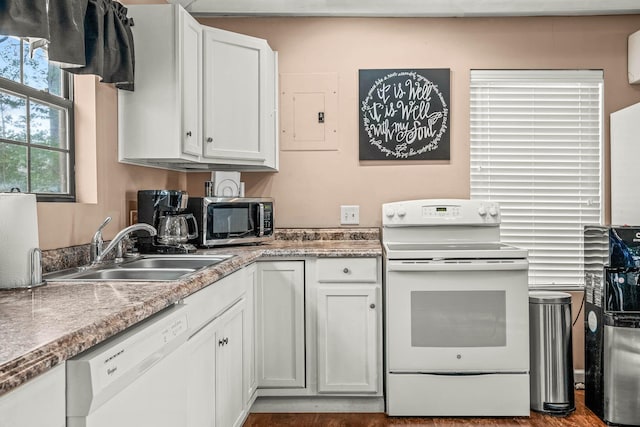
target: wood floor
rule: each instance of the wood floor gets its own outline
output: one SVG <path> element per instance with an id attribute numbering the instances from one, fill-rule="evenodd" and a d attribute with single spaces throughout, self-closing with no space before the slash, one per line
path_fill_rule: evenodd
<path id="1" fill-rule="evenodd" d="M 373 427 L 396 426 L 455 427 L 480 426 L 496 427 L 500 426 L 559 427 L 592 427 L 607 426 L 584 405 L 584 390 L 577 390 L 575 395 L 576 401 L 576 411 L 567 417 L 555 417 L 532 412 L 530 417 L 476 418 L 427 418 L 405 417 L 389 417 L 384 414 L 337 413 L 311 414 L 250 414 L 243 427 L 291 426 L 300 427 Z"/>

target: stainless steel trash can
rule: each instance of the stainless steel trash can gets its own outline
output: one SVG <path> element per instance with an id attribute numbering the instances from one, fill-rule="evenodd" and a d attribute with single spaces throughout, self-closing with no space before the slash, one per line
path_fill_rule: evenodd
<path id="1" fill-rule="evenodd" d="M 532 410 L 561 416 L 567 415 L 575 410 L 574 383 L 572 347 L 571 300 L 570 294 L 560 292 L 530 291 L 529 296 L 530 342 L 530 402 Z"/>

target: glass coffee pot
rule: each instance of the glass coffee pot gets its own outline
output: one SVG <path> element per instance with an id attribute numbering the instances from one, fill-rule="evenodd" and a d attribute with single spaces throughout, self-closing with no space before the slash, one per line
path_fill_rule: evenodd
<path id="1" fill-rule="evenodd" d="M 198 238 L 198 230 L 196 221 L 194 215 L 190 213 L 188 214 L 170 214 L 164 215 L 159 218 L 157 230 L 157 240 L 160 244 L 167 245 L 171 245 L 175 246 L 184 244 L 193 239 Z"/>

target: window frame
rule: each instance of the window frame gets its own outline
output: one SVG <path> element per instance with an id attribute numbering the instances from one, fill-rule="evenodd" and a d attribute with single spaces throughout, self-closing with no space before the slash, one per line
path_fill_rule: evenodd
<path id="1" fill-rule="evenodd" d="M 597 168 L 576 172 L 573 179 L 580 183 L 579 192 L 597 191 L 597 210 L 590 213 L 591 220 L 577 220 L 581 231 L 586 224 L 593 224 L 597 213 L 599 224 L 603 223 L 606 208 L 605 191 L 606 178 L 604 164 L 605 158 L 604 143 L 605 137 L 604 82 L 604 70 L 485 70 L 477 69 L 470 72 L 470 109 L 469 113 L 470 123 L 470 197 L 474 199 L 486 199 L 501 203 L 514 211 L 514 223 L 509 231 L 512 241 L 506 238 L 506 242 L 535 251 L 541 267 L 536 274 L 530 274 L 530 285 L 531 289 L 576 290 L 584 290 L 584 275 L 579 273 L 583 266 L 581 262 L 577 261 L 575 267 L 567 271 L 572 273 L 565 276 L 561 274 L 557 275 L 558 282 L 553 281 L 554 272 L 560 268 L 562 264 L 554 268 L 555 261 L 547 261 L 552 258 L 566 254 L 567 242 L 576 242 L 579 246 L 574 255 L 578 259 L 583 250 L 582 230 L 577 237 L 575 227 L 562 226 L 550 239 L 556 240 L 557 248 L 543 248 L 551 243 L 545 242 L 545 237 L 536 237 L 536 231 L 530 235 L 524 232 L 519 235 L 512 232 L 521 227 L 518 222 L 518 205 L 522 195 L 508 194 L 512 190 L 504 186 L 503 181 L 510 174 L 500 170 L 503 166 L 499 166 L 509 158 L 510 163 L 517 162 L 518 157 L 526 156 L 531 151 L 532 160 L 537 155 L 544 156 L 545 149 L 539 146 L 537 150 L 529 145 L 539 140 L 535 137 L 529 142 L 522 140 L 522 152 L 518 153 L 517 140 L 504 139 L 500 126 L 514 119 L 518 115 L 516 111 L 502 112 L 508 107 L 495 99 L 500 99 L 500 89 L 511 84 L 536 81 L 532 84 L 540 84 L 539 90 L 547 90 L 555 84 L 563 82 L 571 84 L 592 84 L 593 90 L 598 96 L 598 108 L 597 112 L 598 132 L 587 147 L 598 151 Z M 530 202 L 534 215 L 548 212 L 550 208 L 544 205 L 552 200 L 545 195 L 548 189 L 535 188 L 536 174 L 521 186 L 529 188 L 523 195 L 529 198 L 542 197 L 542 205 L 535 209 L 535 202 Z M 488 124 L 480 122 L 474 125 L 474 118 L 483 116 L 495 125 L 497 139 L 491 144 L 491 131 L 489 127 L 489 134 L 483 134 L 481 129 Z M 597 171 L 597 186 L 592 186 L 578 179 L 589 175 L 589 171 Z M 538 236 L 545 236 L 545 232 L 555 229 L 555 224 L 545 226 L 545 219 L 540 216 Z M 548 187 L 548 179 L 553 179 L 554 187 L 561 191 L 563 183 L 552 178 L 553 174 L 545 181 L 545 174 L 540 181 L 543 187 Z M 572 203 L 581 212 L 588 214 L 590 210 L 583 199 Z M 534 107 L 530 110 L 535 117 L 544 116 L 546 107 Z M 584 115 L 577 123 L 587 126 L 591 118 L 588 112 L 579 111 Z M 481 169 L 494 166 L 499 168 L 497 174 L 483 173 Z M 567 208 L 564 202 L 559 202 L 562 210 L 558 215 L 567 215 Z M 560 128 L 556 138 L 560 140 L 565 137 L 561 132 L 572 128 Z M 498 154 L 498 159 L 493 161 L 488 156 L 493 149 Z M 531 172 L 546 162 L 538 160 L 532 167 Z M 548 129 L 545 122 L 551 119 L 534 119 L 542 121 L 544 127 L 540 128 L 543 132 Z M 490 97 L 497 96 L 491 104 L 487 104 L 487 89 Z M 561 232 L 573 230 L 567 241 Z M 575 102 L 575 107 L 583 108 L 587 105 L 580 101 Z M 576 145 L 573 149 L 577 153 L 586 148 Z M 518 239 L 522 241 L 531 241 L 529 248 L 526 244 L 518 243 Z M 571 258 L 564 261 L 565 265 L 573 265 Z M 497 91 L 491 92 L 491 84 L 496 85 Z M 544 135 L 539 141 L 540 145 L 545 145 Z M 534 240 L 542 238 L 542 242 L 531 242 L 532 235 Z M 557 219 L 556 224 L 563 224 L 562 219 Z M 526 125 L 523 125 L 521 132 L 525 132 Z M 553 95 L 547 95 L 547 103 Z M 532 265 L 536 265 L 535 259 L 531 259 Z M 582 89 L 575 89 L 580 95 Z M 504 143 L 509 146 L 507 152 Z M 496 193 L 503 192 L 503 197 Z M 492 113 L 492 109 L 500 112 Z M 581 196 L 586 199 L 591 196 Z M 505 220 L 503 215 L 503 225 Z"/>
<path id="2" fill-rule="evenodd" d="M 76 202 L 75 157 L 75 132 L 73 88 L 73 75 L 61 69 L 61 96 L 54 95 L 44 90 L 37 89 L 15 81 L 0 77 L 0 90 L 27 99 L 27 140 L 23 142 L 7 139 L 0 137 L 0 142 L 17 146 L 26 147 L 27 151 L 28 182 L 31 182 L 31 147 L 42 148 L 31 142 L 29 104 L 31 100 L 58 107 L 65 110 L 66 114 L 67 127 L 66 131 L 67 137 L 67 149 L 46 146 L 46 150 L 64 153 L 68 153 L 68 174 L 67 179 L 69 192 L 64 194 L 59 193 L 39 193 L 21 190 L 22 191 L 35 194 L 38 202 Z M 24 73 L 24 58 L 21 53 L 20 69 L 21 80 Z M 21 52 L 25 49 L 26 42 L 21 38 Z"/>

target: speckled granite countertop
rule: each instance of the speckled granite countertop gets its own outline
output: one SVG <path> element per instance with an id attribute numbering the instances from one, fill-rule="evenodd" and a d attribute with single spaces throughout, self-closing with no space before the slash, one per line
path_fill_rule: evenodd
<path id="1" fill-rule="evenodd" d="M 72 357 L 206 286 L 260 258 L 279 257 L 342 257 L 347 256 L 370 257 L 382 255 L 378 229 L 288 229 L 277 231 L 276 240 L 268 244 L 256 246 L 226 247 L 200 250 L 203 254 L 232 254 L 236 256 L 212 267 L 200 271 L 186 279 L 169 282 L 137 282 L 133 284 L 121 282 L 51 282 L 42 287 L 29 290 L 0 290 L 0 396 L 67 359 Z M 44 258 L 45 272 L 85 264 L 86 247 L 80 249 L 47 251 Z"/>

